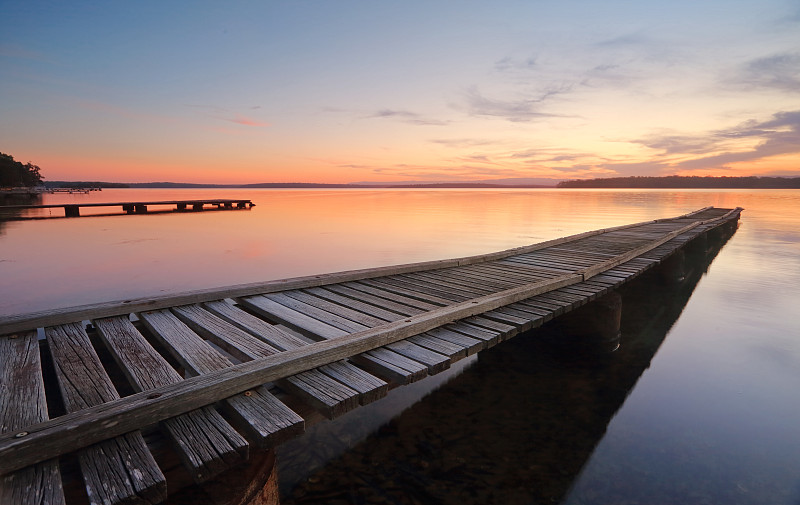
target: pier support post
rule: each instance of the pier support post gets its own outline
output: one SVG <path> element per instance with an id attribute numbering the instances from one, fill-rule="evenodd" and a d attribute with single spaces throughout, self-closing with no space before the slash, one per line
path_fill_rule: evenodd
<path id="1" fill-rule="evenodd" d="M 79 217 L 80 215 L 79 210 L 79 206 L 77 205 L 66 205 L 64 206 L 65 212 L 65 216 L 68 217 Z"/>
<path id="2" fill-rule="evenodd" d="M 686 255 L 683 249 L 680 249 L 676 251 L 663 262 L 660 267 L 659 272 L 662 282 L 668 284 L 682 282 L 686 276 Z"/>
<path id="3" fill-rule="evenodd" d="M 622 309 L 622 296 L 616 292 L 611 292 L 603 296 L 565 316 L 562 325 L 563 330 L 570 336 L 569 342 L 580 345 L 582 349 L 592 352 L 606 353 L 612 352 L 619 348 L 621 334 L 620 329 Z"/>
<path id="4" fill-rule="evenodd" d="M 201 503 L 211 505 L 280 505 L 276 458 L 274 448 L 266 451 L 253 451 L 249 461 L 220 474 L 211 480 L 180 490 L 165 503 L 179 505 L 191 503 Z"/>
<path id="5" fill-rule="evenodd" d="M 177 211 L 185 211 L 187 206 L 186 203 L 178 203 L 177 206 Z"/>
<path id="6" fill-rule="evenodd" d="M 134 208 L 135 213 L 146 213 L 147 211 L 147 206 L 142 204 L 136 204 L 135 203 Z"/>
<path id="7" fill-rule="evenodd" d="M 195 211 L 202 211 L 203 209 L 203 204 L 201 203 L 195 203 L 192 205 L 192 209 Z"/>
<path id="8" fill-rule="evenodd" d="M 708 239 L 706 233 L 703 233 L 691 240 L 687 246 L 687 251 L 688 255 L 697 258 L 701 258 L 706 256 L 710 248 Z"/>

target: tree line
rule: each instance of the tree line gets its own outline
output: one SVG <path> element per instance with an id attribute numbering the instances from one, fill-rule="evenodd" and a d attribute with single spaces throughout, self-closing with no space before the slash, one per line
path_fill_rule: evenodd
<path id="1" fill-rule="evenodd" d="M 623 177 L 561 181 L 556 187 L 563 188 L 676 188 L 685 189 L 694 188 L 727 189 L 737 188 L 750 189 L 800 189 L 800 177 L 787 178 L 779 177 L 766 177 L 750 176 L 740 177 L 684 176 L 634 176 L 630 177 Z"/>
<path id="2" fill-rule="evenodd" d="M 14 160 L 13 156 L 0 152 L 0 187 L 32 187 L 42 184 L 42 176 L 40 172 L 40 167 L 29 162 L 25 164 Z"/>

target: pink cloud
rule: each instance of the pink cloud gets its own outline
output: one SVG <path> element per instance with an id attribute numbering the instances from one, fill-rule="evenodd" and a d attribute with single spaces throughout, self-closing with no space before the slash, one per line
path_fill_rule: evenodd
<path id="1" fill-rule="evenodd" d="M 270 124 L 240 115 L 241 114 L 237 114 L 233 119 L 227 118 L 226 120 L 234 123 L 246 126 L 261 127 L 265 127 L 270 126 Z"/>

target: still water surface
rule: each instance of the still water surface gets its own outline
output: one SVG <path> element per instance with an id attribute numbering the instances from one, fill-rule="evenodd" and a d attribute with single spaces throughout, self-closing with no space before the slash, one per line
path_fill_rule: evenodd
<path id="1" fill-rule="evenodd" d="M 545 498 L 570 504 L 609 503 L 800 503 L 800 191 L 594 190 L 117 190 L 83 195 L 45 195 L 43 203 L 208 198 L 250 198 L 258 205 L 251 210 L 0 222 L 0 316 L 82 304 L 349 269 L 469 255 L 513 247 L 598 228 L 681 214 L 709 205 L 745 208 L 739 229 L 721 249 L 705 274 L 699 273 L 688 288 L 660 299 L 652 286 L 640 288 L 623 327 L 634 344 L 652 333 L 664 340 L 631 389 L 612 394 L 598 385 L 579 394 L 563 389 L 577 383 L 603 385 L 606 374 L 620 373 L 635 347 L 597 368 L 528 356 L 549 354 L 537 344 L 517 343 L 513 350 L 468 362 L 449 375 L 450 382 L 423 400 L 400 400 L 401 388 L 381 402 L 403 403 L 404 413 L 370 436 L 371 447 L 404 448 L 376 461 L 358 460 L 358 446 L 328 466 L 350 468 L 348 475 L 385 476 L 372 486 L 333 480 L 351 491 L 327 493 L 334 500 L 404 503 L 535 503 Z M 425 419 L 437 419 L 434 406 L 469 398 L 471 390 L 476 396 L 451 423 L 476 423 L 475 431 L 463 431 L 464 440 L 441 440 Z M 474 384 L 509 384 L 509 380 L 531 394 L 526 397 L 480 395 Z M 482 461 L 483 472 L 441 456 L 460 444 L 474 447 L 475 454 L 459 453 L 457 459 Z M 496 479 L 488 460 L 504 468 L 530 467 L 513 481 Z M 380 494 L 394 483 L 431 490 L 428 494 Z M 553 430 L 528 434 L 543 419 L 553 420 L 568 436 L 556 436 Z M 331 470 L 320 469 L 318 475 L 300 472 L 297 482 L 324 482 Z M 528 402 L 529 419 L 514 417 L 515 404 Z M 553 457 L 531 460 L 530 453 L 549 452 Z M 481 448 L 481 442 L 504 448 L 500 453 Z M 313 491 L 296 488 L 295 500 Z M 601 421 L 589 430 L 581 420 Z M 60 216 L 61 210 L 38 212 Z M 614 401 L 596 402 L 608 394 Z M 403 481 L 395 472 L 415 478 Z"/>

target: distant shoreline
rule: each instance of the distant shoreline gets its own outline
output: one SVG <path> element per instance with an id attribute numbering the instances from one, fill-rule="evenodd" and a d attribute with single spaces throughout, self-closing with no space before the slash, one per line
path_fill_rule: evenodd
<path id="1" fill-rule="evenodd" d="M 535 185 L 529 184 L 515 185 L 484 183 L 442 183 L 420 184 L 336 184 L 314 183 L 267 183 L 245 184 L 208 184 L 164 182 L 142 183 L 116 183 L 97 181 L 46 181 L 45 186 L 49 188 L 85 188 L 89 187 L 112 188 L 125 188 L 134 189 L 138 188 L 153 189 L 173 188 L 177 189 L 190 188 L 252 189 L 272 188 L 277 189 L 334 189 L 339 188 L 362 189 L 427 188 L 494 188 L 498 189 L 507 188 L 555 188 L 555 185 Z"/>
<path id="2" fill-rule="evenodd" d="M 556 184 L 522 184 L 483 182 L 399 183 L 347 183 L 341 184 L 307 183 L 210 184 L 171 182 L 119 183 L 96 181 L 45 181 L 45 188 L 117 188 L 178 189 L 182 188 L 257 189 L 263 188 L 286 189 L 401 189 L 406 188 L 433 189 L 460 188 L 464 189 L 475 188 L 505 189 L 522 188 L 536 189 L 541 188 L 594 188 L 619 189 L 800 189 L 800 177 L 718 177 L 672 176 L 658 177 L 636 176 L 626 177 L 562 181 Z"/>

